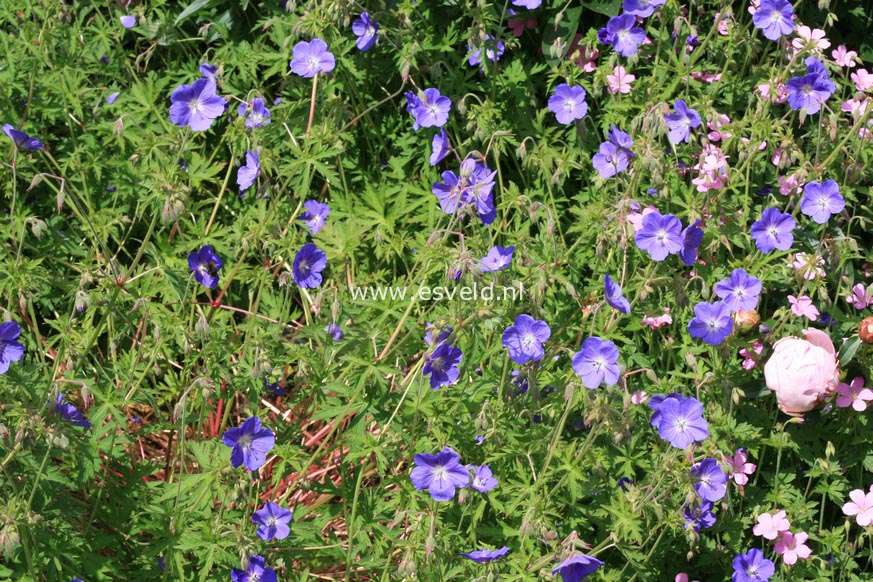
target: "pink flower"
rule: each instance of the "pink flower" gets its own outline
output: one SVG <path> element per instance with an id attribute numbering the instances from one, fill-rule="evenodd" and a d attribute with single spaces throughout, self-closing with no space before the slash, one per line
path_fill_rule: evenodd
<path id="1" fill-rule="evenodd" d="M 752 474 L 756 471 L 756 465 L 751 463 L 747 463 L 747 455 L 743 448 L 739 448 L 733 456 L 725 455 L 725 460 L 731 468 L 732 473 L 732 477 L 737 485 L 742 486 L 748 483 L 749 479 L 748 476 Z"/>
<path id="2" fill-rule="evenodd" d="M 716 13 L 715 18 L 714 18 L 717 22 L 718 33 L 722 36 L 728 36 L 732 21 L 732 16 L 729 14 Z"/>
<path id="3" fill-rule="evenodd" d="M 790 531 L 781 532 L 781 537 L 774 545 L 774 551 L 778 554 L 782 555 L 784 563 L 790 565 L 795 564 L 798 558 L 803 559 L 807 559 L 811 554 L 811 550 L 805 543 L 809 536 L 804 532 L 799 532 L 793 535 Z"/>
<path id="4" fill-rule="evenodd" d="M 786 512 L 782 510 L 774 514 L 766 513 L 760 514 L 757 518 L 757 523 L 753 529 L 754 535 L 763 537 L 769 540 L 774 540 L 784 531 L 790 530 L 790 523 L 786 516 Z"/>
<path id="5" fill-rule="evenodd" d="M 600 56 L 599 49 L 595 48 L 589 49 L 579 44 L 584 40 L 583 34 L 577 34 L 570 46 L 567 53 L 567 58 L 571 59 L 576 65 L 583 69 L 584 72 L 593 72 L 597 66 L 597 60 Z"/>
<path id="6" fill-rule="evenodd" d="M 739 349 L 739 355 L 745 358 L 741 366 L 746 370 L 749 370 L 755 368 L 757 364 L 757 359 L 751 354 L 760 355 L 763 349 L 763 344 L 757 341 L 752 343 L 752 351 L 750 351 L 746 348 Z"/>
<path id="7" fill-rule="evenodd" d="M 857 489 L 850 492 L 850 498 L 852 501 L 843 505 L 842 509 L 844 514 L 848 516 L 856 516 L 856 523 L 862 527 L 866 527 L 873 522 L 873 491 L 866 493 L 861 489 Z"/>
<path id="8" fill-rule="evenodd" d="M 749 14 L 754 15 L 760 7 L 760 4 L 761 0 L 750 0 L 750 5 L 747 10 L 748 10 Z"/>
<path id="9" fill-rule="evenodd" d="M 726 131 L 722 132 L 721 128 L 731 123 L 730 117 L 721 113 L 716 120 L 706 123 L 710 131 L 707 137 L 711 142 L 716 142 L 732 137 L 732 134 Z"/>
<path id="10" fill-rule="evenodd" d="M 813 257 L 812 262 L 808 253 L 796 253 L 794 261 L 789 265 L 795 270 L 802 274 L 803 278 L 807 280 L 812 280 L 825 276 L 825 272 L 820 266 L 825 264 L 823 257 Z"/>
<path id="11" fill-rule="evenodd" d="M 626 220 L 628 222 L 634 227 L 635 231 L 639 231 L 642 227 L 642 221 L 644 216 L 658 210 L 655 206 L 650 205 L 643 209 L 642 212 L 632 212 L 627 215 Z"/>
<path id="12" fill-rule="evenodd" d="M 719 81 L 723 75 L 720 73 L 712 73 L 697 71 L 693 71 L 690 76 L 695 80 L 707 83 L 711 83 Z"/>
<path id="13" fill-rule="evenodd" d="M 536 18 L 508 18 L 507 24 L 515 37 L 521 37 L 526 29 L 533 30 L 536 28 Z M 516 12 L 510 8 L 507 13 L 511 16 L 515 16 Z"/>
<path id="14" fill-rule="evenodd" d="M 791 304 L 791 309 L 794 314 L 799 317 L 806 317 L 812 321 L 816 321 L 820 313 L 813 304 L 811 299 L 807 296 L 801 296 L 799 299 L 792 295 L 788 295 L 788 299 Z"/>
<path id="15" fill-rule="evenodd" d="M 860 310 L 865 308 L 873 303 L 873 296 L 869 295 L 864 285 L 859 283 L 852 286 L 852 295 L 846 298 L 847 301 L 857 309 Z"/>
<path id="16" fill-rule="evenodd" d="M 666 325 L 672 324 L 672 318 L 669 314 L 669 308 L 665 307 L 662 315 L 656 317 L 644 316 L 641 323 L 644 325 L 648 325 L 651 329 L 657 329 Z"/>
<path id="17" fill-rule="evenodd" d="M 789 91 L 786 85 L 781 81 L 775 80 L 771 80 L 768 82 L 756 86 L 757 91 L 762 95 L 762 97 L 775 103 L 784 103 L 787 99 Z"/>
<path id="18" fill-rule="evenodd" d="M 838 407 L 847 409 L 850 405 L 856 412 L 863 412 L 867 407 L 867 403 L 873 401 L 873 390 L 864 387 L 864 377 L 857 377 L 852 380 L 850 384 L 840 383 L 837 389 L 838 397 L 836 401 Z"/>
<path id="19" fill-rule="evenodd" d="M 631 396 L 631 402 L 636 405 L 639 405 L 645 403 L 649 395 L 644 391 L 634 391 Z"/>
<path id="20" fill-rule="evenodd" d="M 806 329 L 804 333 L 805 340 L 793 336 L 780 339 L 774 344 L 773 353 L 763 368 L 767 387 L 775 392 L 780 409 L 787 414 L 800 415 L 811 410 L 835 392 L 839 381 L 839 372 L 834 345 L 830 338 L 825 332 L 815 329 Z"/>
<path id="21" fill-rule="evenodd" d="M 627 94 L 631 92 L 631 82 L 635 81 L 635 76 L 627 73 L 624 67 L 619 65 L 615 67 L 612 75 L 607 75 L 606 77 L 609 82 L 609 86 L 608 90 L 612 94 L 620 93 Z"/>
<path id="22" fill-rule="evenodd" d="M 806 183 L 801 180 L 796 172 L 790 175 L 778 178 L 779 187 L 780 194 L 787 196 L 794 193 L 800 194 L 803 190 L 803 185 Z"/>
<path id="23" fill-rule="evenodd" d="M 813 52 L 819 52 L 831 46 L 831 43 L 825 39 L 825 31 L 818 29 L 811 30 L 808 26 L 800 25 L 795 28 L 798 37 L 792 41 L 792 45 L 795 49 L 800 50 L 808 49 Z"/>
<path id="24" fill-rule="evenodd" d="M 851 113 L 854 118 L 863 116 L 865 113 L 869 103 L 866 99 L 854 99 L 854 98 L 841 103 L 841 111 Z"/>
<path id="25" fill-rule="evenodd" d="M 677 573 L 675 577 L 674 582 L 689 582 L 689 577 L 687 573 L 682 572 L 678 573 Z M 700 582 L 696 580 L 695 580 L 691 582 Z"/>
<path id="26" fill-rule="evenodd" d="M 873 74 L 868 73 L 865 69 L 858 69 L 858 71 L 850 75 L 851 80 L 854 82 L 858 91 L 866 91 L 873 88 Z"/>
<path id="27" fill-rule="evenodd" d="M 847 51 L 846 46 L 844 45 L 839 45 L 838 48 L 831 52 L 835 61 L 838 66 L 852 68 L 856 66 L 854 59 L 858 54 L 854 51 Z"/>

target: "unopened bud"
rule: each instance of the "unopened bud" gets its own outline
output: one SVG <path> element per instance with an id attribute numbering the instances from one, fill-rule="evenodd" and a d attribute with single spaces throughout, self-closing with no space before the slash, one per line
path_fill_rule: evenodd
<path id="1" fill-rule="evenodd" d="M 860 338 L 863 342 L 868 344 L 873 343 L 873 317 L 866 317 L 860 324 L 858 333 Z"/>
<path id="2" fill-rule="evenodd" d="M 757 311 L 753 310 L 738 310 L 734 315 L 734 322 L 738 332 L 743 333 L 753 330 L 760 324 L 761 318 Z"/>

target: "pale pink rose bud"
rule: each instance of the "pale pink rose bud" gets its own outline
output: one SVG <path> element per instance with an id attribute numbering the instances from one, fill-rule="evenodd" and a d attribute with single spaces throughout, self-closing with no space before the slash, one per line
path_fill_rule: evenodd
<path id="1" fill-rule="evenodd" d="M 831 339 L 825 332 L 815 329 L 806 329 L 804 333 L 805 340 L 793 336 L 781 339 L 774 344 L 773 354 L 764 366 L 764 371 L 767 387 L 775 392 L 779 407 L 785 413 L 791 415 L 800 415 L 811 410 L 835 392 L 839 382 L 839 370 L 834 346 Z"/>

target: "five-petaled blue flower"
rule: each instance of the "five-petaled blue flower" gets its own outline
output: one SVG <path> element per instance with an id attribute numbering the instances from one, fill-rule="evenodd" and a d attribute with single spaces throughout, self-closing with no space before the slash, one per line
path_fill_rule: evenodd
<path id="1" fill-rule="evenodd" d="M 206 78 L 200 78 L 191 85 L 181 85 L 171 94 L 170 121 L 174 124 L 181 127 L 188 126 L 194 131 L 205 131 L 211 126 L 214 120 L 221 116 L 224 112 L 227 101 L 216 94 L 216 86 L 214 81 Z"/>
<path id="2" fill-rule="evenodd" d="M 335 59 L 333 54 L 328 51 L 328 46 L 322 39 L 314 38 L 311 42 L 302 41 L 296 44 L 292 50 L 293 58 L 290 64 L 291 71 L 300 76 L 307 78 L 315 77 L 319 72 L 328 73 L 334 69 L 335 65 Z"/>
<path id="3" fill-rule="evenodd" d="M 579 351 L 572 357 L 572 366 L 574 371 L 582 380 L 586 388 L 593 389 L 599 387 L 605 381 L 608 386 L 617 384 L 621 374 L 621 368 L 618 363 L 619 351 L 613 342 L 597 337 L 589 337 L 584 340 Z"/>
<path id="4" fill-rule="evenodd" d="M 468 469 L 461 464 L 459 455 L 452 449 L 445 446 L 440 452 L 433 454 L 419 453 L 414 456 L 415 467 L 411 472 L 410 476 L 413 486 L 418 490 L 428 489 L 432 498 L 437 501 L 449 501 L 454 497 L 456 489 L 465 487 L 469 484 L 470 478 Z"/>
<path id="5" fill-rule="evenodd" d="M 823 183 L 814 180 L 805 185 L 800 207 L 802 214 L 811 217 L 817 224 L 825 224 L 831 216 L 842 212 L 845 207 L 845 200 L 839 193 L 839 185 L 833 180 L 827 180 Z"/>
<path id="6" fill-rule="evenodd" d="M 557 121 L 562 124 L 569 124 L 576 120 L 581 119 L 586 115 L 588 108 L 585 89 L 578 85 L 571 86 L 565 83 L 557 86 L 554 93 L 550 98 L 548 102 L 548 107 L 551 112 L 555 113 Z"/>
<path id="7" fill-rule="evenodd" d="M 683 141 L 687 143 L 690 141 L 690 129 L 699 127 L 702 122 L 701 117 L 695 109 L 688 108 L 684 100 L 680 99 L 674 103 L 675 113 L 665 114 L 664 118 L 669 130 L 668 140 L 671 144 L 676 145 Z"/>
<path id="8" fill-rule="evenodd" d="M 594 557 L 583 554 L 576 554 L 563 561 L 552 570 L 552 574 L 560 574 L 564 582 L 579 582 L 589 575 L 597 571 L 603 564 L 603 562 Z"/>
<path id="9" fill-rule="evenodd" d="M 423 375 L 430 377 L 429 382 L 432 389 L 439 389 L 445 386 L 454 384 L 459 379 L 459 365 L 463 358 L 462 350 L 452 345 L 448 340 L 446 342 L 438 344 L 434 351 L 428 358 L 423 367 Z"/>
<path id="10" fill-rule="evenodd" d="M 684 449 L 694 442 L 700 442 L 708 438 L 708 423 L 703 417 L 703 404 L 691 397 L 684 398 L 678 395 L 670 395 L 657 404 L 651 403 L 649 405 L 655 409 L 651 422 L 658 430 L 660 437 L 669 442 L 673 447 Z"/>
<path id="11" fill-rule="evenodd" d="M 294 280 L 297 285 L 303 288 L 317 288 L 322 282 L 322 273 L 327 265 L 326 254 L 322 251 L 313 243 L 307 243 L 299 250 L 295 256 L 292 267 L 292 275 Z"/>
<path id="12" fill-rule="evenodd" d="M 298 220 L 303 220 L 309 229 L 311 234 L 314 235 L 318 233 L 324 225 L 330 212 L 330 209 L 328 204 L 318 202 L 317 200 L 306 200 L 302 206 L 306 209 L 298 218 Z"/>
<path id="13" fill-rule="evenodd" d="M 519 314 L 512 325 L 506 328 L 502 335 L 502 343 L 509 351 L 510 358 L 518 364 L 524 364 L 530 361 L 539 361 L 544 355 L 543 343 L 549 339 L 551 331 L 546 321 L 536 320 L 528 314 Z"/>
<path id="14" fill-rule="evenodd" d="M 356 45 L 358 49 L 365 52 L 369 50 L 375 45 L 377 38 L 377 32 L 380 26 L 376 22 L 372 20 L 367 12 L 362 12 L 358 19 L 352 22 L 352 31 L 357 37 Z"/>
<path id="15" fill-rule="evenodd" d="M 232 582 L 277 582 L 277 576 L 274 570 L 265 566 L 265 557 L 255 555 L 251 557 L 245 571 L 234 568 L 231 571 L 231 576 Z"/>
<path id="16" fill-rule="evenodd" d="M 722 499 L 726 495 L 728 478 L 715 458 L 708 457 L 692 466 L 690 473 L 695 479 L 695 489 L 702 500 L 712 502 L 716 502 Z"/>
<path id="17" fill-rule="evenodd" d="M 622 296 L 622 289 L 608 274 L 604 276 L 604 289 L 607 303 L 614 308 L 624 314 L 630 313 L 630 305 L 628 300 Z"/>
<path id="18" fill-rule="evenodd" d="M 715 294 L 722 299 L 730 312 L 741 310 L 753 310 L 757 305 L 758 299 L 762 289 L 762 284 L 759 278 L 749 275 L 744 269 L 735 269 L 728 279 L 724 279 L 718 282 L 715 287 Z"/>
<path id="19" fill-rule="evenodd" d="M 241 193 L 252 186 L 260 174 L 260 170 L 259 155 L 257 150 L 247 151 L 245 158 L 247 163 L 239 168 L 237 178 L 237 182 Z"/>
<path id="20" fill-rule="evenodd" d="M 712 303 L 700 302 L 693 307 L 695 317 L 689 322 L 688 327 L 689 334 L 693 337 L 712 345 L 720 345 L 731 333 L 733 329 L 733 319 L 731 315 L 731 310 L 725 301 L 719 301 Z"/>
<path id="21" fill-rule="evenodd" d="M 84 418 L 83 413 L 76 408 L 73 404 L 63 402 L 64 398 L 64 393 L 60 392 L 57 397 L 56 402 L 50 404 L 50 411 L 59 415 L 64 419 L 71 422 L 75 425 L 85 428 L 92 428 L 91 422 Z"/>
<path id="22" fill-rule="evenodd" d="M 511 264 L 512 256 L 516 246 L 503 247 L 498 245 L 490 249 L 487 254 L 478 261 L 478 265 L 483 272 L 496 272 L 506 268 Z"/>
<path id="23" fill-rule="evenodd" d="M 496 550 L 483 549 L 470 552 L 461 552 L 460 555 L 478 563 L 484 563 L 499 559 L 505 556 L 509 553 L 509 549 L 506 545 Z"/>
<path id="24" fill-rule="evenodd" d="M 261 420 L 257 417 L 250 417 L 244 421 L 241 426 L 228 429 L 223 436 L 223 441 L 226 446 L 232 447 L 231 456 L 231 463 L 234 468 L 244 465 L 248 469 L 253 471 L 259 469 L 266 461 L 266 454 L 274 447 L 275 439 L 273 432 L 268 428 L 262 427 Z"/>
<path id="25" fill-rule="evenodd" d="M 252 522 L 259 525 L 257 532 L 258 537 L 265 541 L 276 539 L 281 540 L 286 538 L 290 533 L 290 529 L 289 524 L 293 518 L 293 514 L 291 510 L 281 507 L 276 503 L 271 501 L 266 503 L 262 509 L 254 512 L 251 518 Z"/>
<path id="26" fill-rule="evenodd" d="M 250 129 L 259 128 L 271 123 L 271 114 L 266 105 L 265 101 L 259 97 L 255 97 L 250 104 L 245 102 L 240 104 L 238 108 L 238 116 L 244 116 L 248 110 L 248 114 L 244 123 L 245 127 Z"/>
<path id="27" fill-rule="evenodd" d="M 790 249 L 793 243 L 793 230 L 797 224 L 790 213 L 783 213 L 773 206 L 764 210 L 761 218 L 751 226 L 751 235 L 754 240 L 759 251 L 766 254 L 775 249 L 784 251 Z"/>
<path id="28" fill-rule="evenodd" d="M 789 34 L 793 31 L 793 12 L 791 3 L 787 0 L 763 0 L 758 9 L 753 16 L 752 20 L 755 27 L 761 30 L 766 38 L 773 41 L 778 40 L 781 36 Z"/>
<path id="29" fill-rule="evenodd" d="M 202 247 L 199 251 L 194 251 L 188 255 L 188 260 L 189 268 L 194 272 L 195 280 L 201 284 L 208 288 L 214 288 L 218 285 L 219 279 L 218 271 L 223 267 L 223 260 L 215 254 L 212 246 L 207 245 Z"/>
<path id="30" fill-rule="evenodd" d="M 31 150 L 32 151 L 44 149 L 44 144 L 38 139 L 29 135 L 23 131 L 17 130 L 10 124 L 4 124 L 2 128 L 3 132 L 12 140 L 16 148 Z"/>

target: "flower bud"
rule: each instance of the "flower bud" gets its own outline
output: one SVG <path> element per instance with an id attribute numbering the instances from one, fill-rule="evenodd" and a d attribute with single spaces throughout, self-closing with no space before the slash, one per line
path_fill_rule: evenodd
<path id="1" fill-rule="evenodd" d="M 787 414 L 796 416 L 810 411 L 834 393 L 839 383 L 839 368 L 836 358 L 836 352 L 831 338 L 821 330 L 808 329 L 804 331 L 804 339 L 791 336 L 781 339 L 774 344 L 774 352 L 763 368 L 767 387 L 775 392 L 780 409 Z"/>
<path id="2" fill-rule="evenodd" d="M 738 332 L 743 333 L 753 330 L 760 324 L 761 318 L 757 311 L 753 310 L 738 310 L 734 315 L 734 322 Z"/>
<path id="3" fill-rule="evenodd" d="M 861 340 L 865 343 L 873 343 L 873 317 L 866 317 L 860 324 L 858 333 Z"/>

